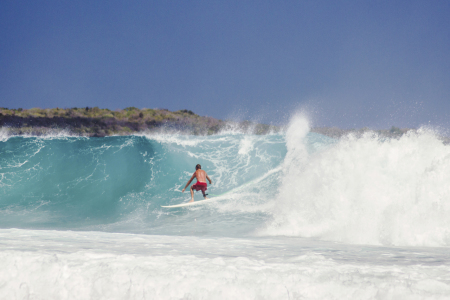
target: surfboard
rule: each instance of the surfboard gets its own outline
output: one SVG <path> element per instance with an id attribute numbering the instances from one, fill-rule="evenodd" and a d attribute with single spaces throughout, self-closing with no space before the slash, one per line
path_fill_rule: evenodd
<path id="1" fill-rule="evenodd" d="M 213 201 L 224 199 L 222 196 L 232 191 L 230 191 L 220 194 L 206 194 L 213 198 L 191 202 L 183 203 L 175 205 L 163 206 L 160 207 L 167 208 L 175 208 L 191 206 L 208 204 L 210 202 L 215 202 Z"/>
<path id="2" fill-rule="evenodd" d="M 201 200 L 197 201 L 184 203 L 175 205 L 166 206 L 162 206 L 160 207 L 167 208 L 174 208 L 183 207 L 199 205 L 207 204 L 209 202 L 213 202 L 215 200 L 219 200 L 217 199 L 204 199 L 206 200 Z"/>

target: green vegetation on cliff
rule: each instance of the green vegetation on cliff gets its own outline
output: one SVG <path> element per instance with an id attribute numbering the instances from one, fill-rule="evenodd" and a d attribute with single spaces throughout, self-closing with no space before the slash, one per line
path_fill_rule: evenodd
<path id="1" fill-rule="evenodd" d="M 34 108 L 30 109 L 14 109 L 0 108 L 0 127 L 11 135 L 41 135 L 64 130 L 72 134 L 82 136 L 92 136 L 127 135 L 133 133 L 166 130 L 198 135 L 207 135 L 217 133 L 228 128 L 237 128 L 246 132 L 250 131 L 256 134 L 265 134 L 270 132 L 279 131 L 278 127 L 250 122 L 228 122 L 209 117 L 202 117 L 189 110 L 181 110 L 173 112 L 166 109 L 140 109 L 133 107 L 113 111 L 96 107 L 87 107 L 85 108 L 75 108 L 63 109 L 59 108 L 47 109 Z"/>

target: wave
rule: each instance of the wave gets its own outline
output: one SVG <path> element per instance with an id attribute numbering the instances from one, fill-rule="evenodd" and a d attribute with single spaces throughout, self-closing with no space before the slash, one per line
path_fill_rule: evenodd
<path id="1" fill-rule="evenodd" d="M 2 191 L 0 202 L 0 227 L 55 229 L 98 230 L 123 232 L 192 234 L 190 230 L 182 228 L 198 215 L 203 215 L 198 221 L 212 224 L 207 232 L 220 232 L 226 235 L 227 224 L 236 219 L 236 214 L 228 212 L 230 203 L 235 203 L 234 208 L 246 205 L 252 211 L 258 200 L 256 195 L 263 194 L 273 197 L 277 190 L 269 187 L 277 183 L 270 183 L 278 174 L 272 170 L 277 168 L 285 155 L 284 139 L 282 135 L 272 135 L 262 136 L 235 133 L 210 136 L 169 135 L 165 134 L 95 138 L 62 136 L 54 137 L 11 137 L 0 143 L 0 184 Z M 227 192 L 228 203 L 209 211 L 168 211 L 159 206 L 184 202 L 190 198 L 189 193 L 182 194 L 181 190 L 192 174 L 197 163 L 201 164 L 213 180 L 213 184 L 207 189 L 212 195 Z M 252 220 L 259 217 L 247 217 L 235 225 L 237 231 L 252 227 Z"/>
<path id="2" fill-rule="evenodd" d="M 10 137 L 0 140 L 0 228 L 9 228 L 86 230 L 151 234 L 229 236 L 296 236 L 355 244 L 433 246 L 446 246 L 450 244 L 450 164 L 450 149 L 431 131 L 424 129 L 408 133 L 398 139 L 388 139 L 369 131 L 361 136 L 348 135 L 340 139 L 333 139 L 310 131 L 307 118 L 295 116 L 284 134 L 255 135 L 232 132 L 209 136 L 194 136 L 171 134 L 159 134 L 94 138 L 64 136 L 42 137 Z M 192 174 L 198 162 L 214 181 L 207 189 L 211 195 L 222 195 L 219 200 L 204 206 L 172 210 L 165 209 L 160 206 L 187 202 L 191 195 L 180 192 Z M 203 199 L 198 192 L 195 200 Z"/>

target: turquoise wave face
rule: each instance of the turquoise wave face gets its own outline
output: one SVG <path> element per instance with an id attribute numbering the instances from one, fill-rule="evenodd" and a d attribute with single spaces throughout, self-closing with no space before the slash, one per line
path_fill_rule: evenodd
<path id="1" fill-rule="evenodd" d="M 13 137 L 0 143 L 0 223 L 1 227 L 86 230 L 98 230 L 118 232 L 133 232 L 159 234 L 244 234 L 253 230 L 268 218 L 268 200 L 273 200 L 276 195 L 280 178 L 280 166 L 286 154 L 285 139 L 283 135 L 258 136 L 239 134 L 225 134 L 205 137 L 168 135 L 92 138 L 64 137 L 51 138 Z M 180 193 L 194 171 L 198 162 L 214 182 L 207 189 L 211 196 L 226 193 L 218 204 L 200 208 L 167 210 L 160 206 L 187 202 L 190 197 L 189 191 Z M 195 200 L 202 200 L 201 192 L 195 194 Z M 192 224 L 196 226 L 193 233 Z"/>
<path id="2" fill-rule="evenodd" d="M 1 206 L 2 216 L 0 223 L 2 227 L 40 227 L 49 228 L 72 227 L 81 224 L 112 222 L 120 216 L 121 199 L 132 193 L 140 193 L 145 189 L 152 171 L 145 162 L 154 155 L 156 145 L 152 145 L 151 141 L 138 137 L 114 137 L 106 139 L 64 138 L 47 139 L 14 137 L 1 144 L 1 155 L 0 159 L 2 176 L 1 184 L 2 188 Z"/>

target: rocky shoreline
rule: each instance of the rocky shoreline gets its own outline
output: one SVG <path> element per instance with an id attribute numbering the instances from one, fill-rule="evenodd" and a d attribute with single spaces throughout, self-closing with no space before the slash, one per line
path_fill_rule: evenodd
<path id="1" fill-rule="evenodd" d="M 54 134 L 65 132 L 76 136 L 101 137 L 115 135 L 128 135 L 133 133 L 162 131 L 167 132 L 178 132 L 197 135 L 207 135 L 214 134 L 227 129 L 238 129 L 244 132 L 251 132 L 255 134 L 264 134 L 281 131 L 279 127 L 246 121 L 240 122 L 225 121 L 205 116 L 200 116 L 189 110 L 181 110 L 173 112 L 166 109 L 140 109 L 133 107 L 113 111 L 96 107 L 88 107 L 84 108 L 75 108 L 63 109 L 59 108 L 47 109 L 34 108 L 30 109 L 14 109 L 0 108 L 0 128 L 8 135 L 38 135 Z"/>

